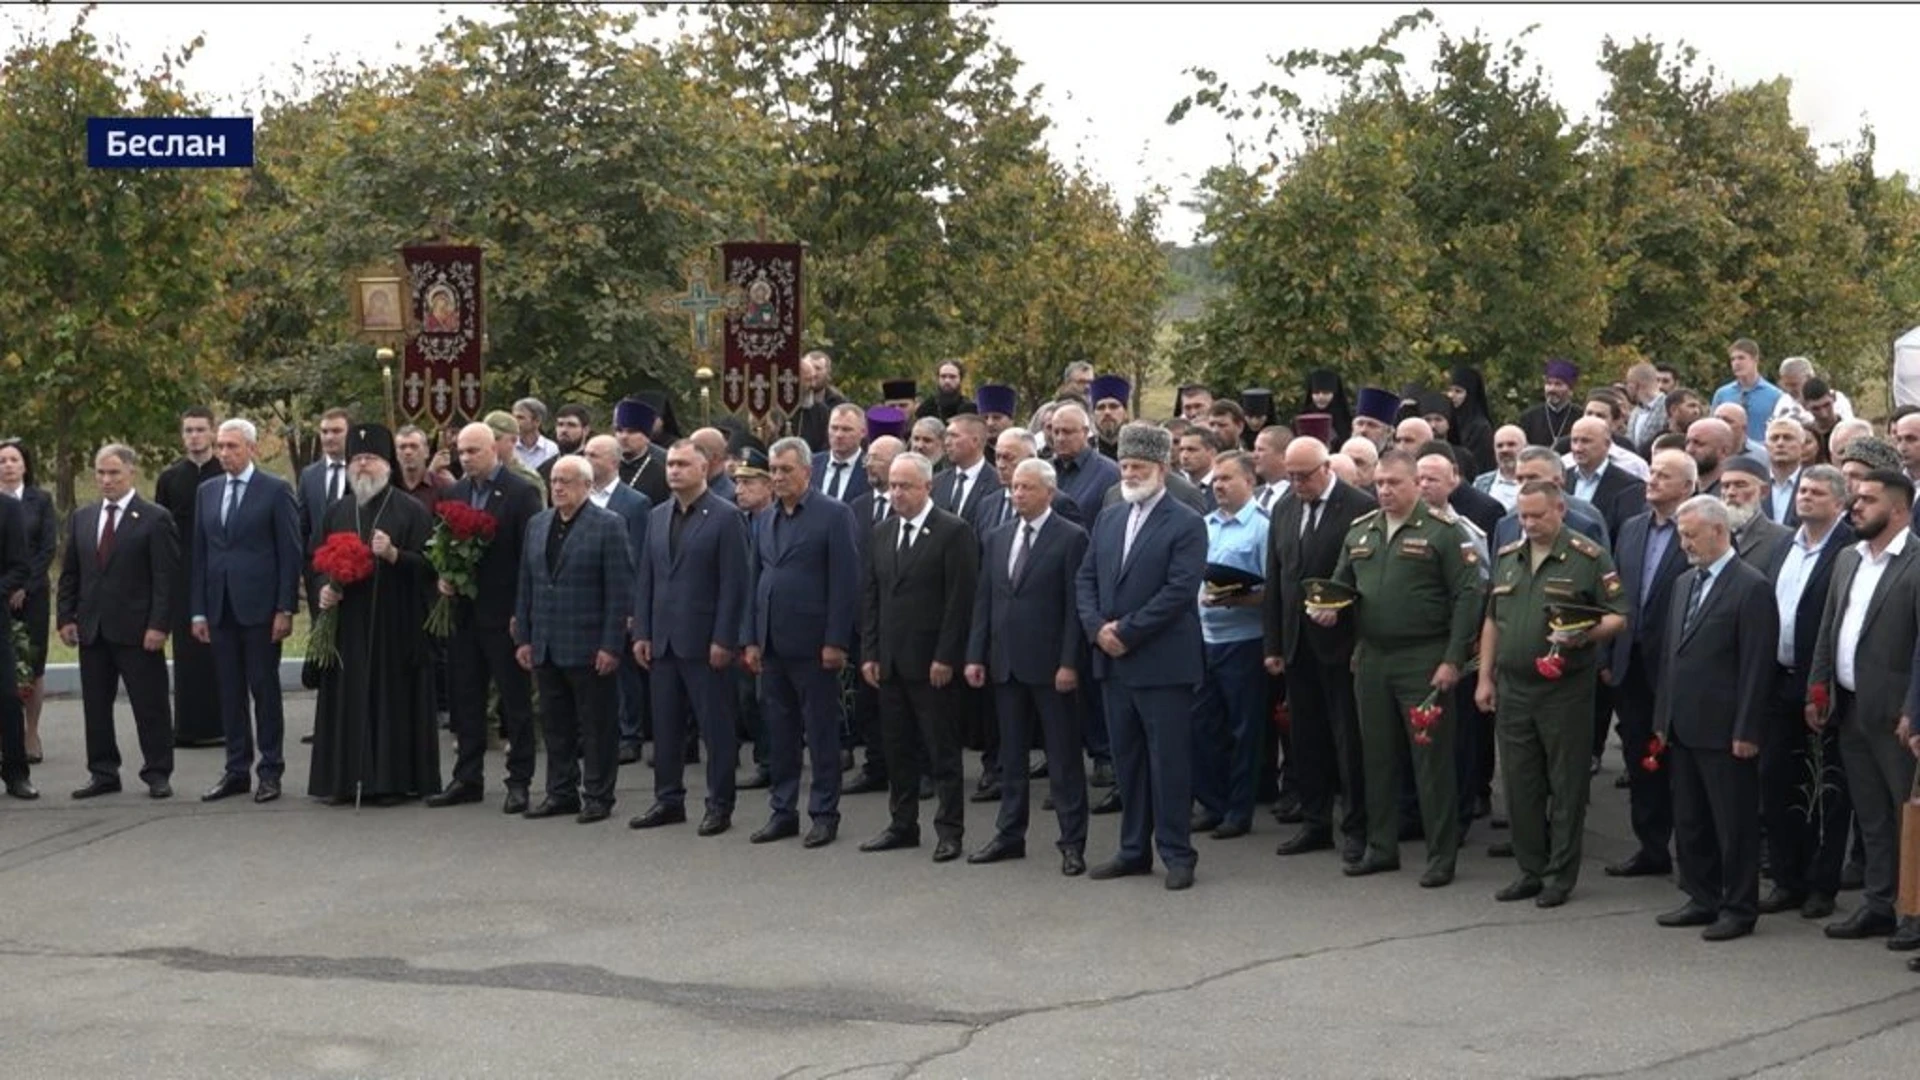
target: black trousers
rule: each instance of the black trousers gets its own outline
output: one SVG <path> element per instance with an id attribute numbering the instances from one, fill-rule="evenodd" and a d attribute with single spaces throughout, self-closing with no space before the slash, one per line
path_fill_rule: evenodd
<path id="1" fill-rule="evenodd" d="M 1648 771 L 1643 766 L 1652 732 L 1655 703 L 1648 670 L 1636 644 L 1632 663 L 1624 678 L 1613 689 L 1613 702 L 1618 712 L 1629 786 L 1631 824 L 1643 854 L 1661 863 L 1670 862 L 1669 845 L 1674 832 L 1675 790 L 1664 770 L 1669 767 L 1663 764 L 1660 771 Z"/>
<path id="2" fill-rule="evenodd" d="M 79 647 L 79 666 L 82 690 L 84 725 L 89 772 L 97 779 L 118 781 L 121 759 L 115 731 L 114 708 L 119 686 L 124 680 L 143 756 L 142 779 L 150 783 L 170 778 L 173 767 L 173 734 L 169 700 L 168 669 L 164 652 L 99 641 Z"/>
<path id="3" fill-rule="evenodd" d="M 1287 667 L 1295 779 L 1301 796 L 1304 821 L 1307 825 L 1331 829 L 1335 822 L 1334 811 L 1336 795 L 1341 803 L 1337 830 L 1345 836 L 1364 840 L 1366 833 L 1364 771 L 1355 702 L 1353 676 L 1346 663 L 1323 664 L 1309 655 L 1300 663 Z"/>
<path id="4" fill-rule="evenodd" d="M 936 690 L 927 680 L 882 680 L 879 690 L 888 773 L 891 828 L 917 833 L 919 808 L 916 745 L 924 745 L 930 758 L 936 804 L 934 823 L 937 837 L 959 841 L 964 832 L 964 807 L 957 688 L 952 684 Z"/>
<path id="5" fill-rule="evenodd" d="M 1751 923 L 1757 919 L 1759 868 L 1759 769 L 1757 759 L 1737 759 L 1727 750 L 1689 748 L 1675 743 L 1667 754 L 1673 792 L 1673 823 L 1678 883 L 1691 900 L 1726 917 Z"/>
<path id="6" fill-rule="evenodd" d="M 8 782 L 29 780 L 30 767 L 27 761 L 23 704 L 18 695 L 15 652 L 11 634 L 11 617 L 0 609 L 0 779 Z"/>
<path id="7" fill-rule="evenodd" d="M 547 748 L 546 797 L 558 803 L 580 802 L 610 807 L 614 805 L 618 765 L 618 725 L 616 675 L 598 675 L 591 667 L 565 668 L 542 664 L 534 672 L 539 688 L 543 726 Z"/>
<path id="8" fill-rule="evenodd" d="M 501 712 L 507 730 L 506 784 L 525 788 L 531 784 L 534 762 L 534 741 L 530 676 L 516 661 L 514 644 L 506 628 L 481 628 L 462 622 L 448 640 L 448 669 L 451 682 L 451 723 L 456 739 L 456 757 L 452 775 L 455 782 L 483 785 L 486 738 L 487 692 L 489 684 L 498 690 Z"/>
<path id="9" fill-rule="evenodd" d="M 1837 894 L 1852 810 L 1835 726 L 1830 724 L 1817 735 L 1807 728 L 1804 718 L 1806 671 L 1781 669 L 1770 701 L 1760 763 L 1762 810 L 1771 877 L 1778 886 L 1792 893 L 1815 893 L 1831 897 Z"/>
<path id="10" fill-rule="evenodd" d="M 1025 774 L 1027 750 L 1037 729 L 1043 740 L 1048 762 L 1048 783 L 1060 829 L 1058 847 L 1063 851 L 1084 852 L 1089 812 L 1085 765 L 1081 750 L 1083 739 L 1073 694 L 1060 694 L 1050 685 L 1042 686 L 1010 681 L 994 684 L 991 690 L 996 705 L 1001 757 L 1002 795 L 996 828 L 999 840 L 1024 843 L 1030 819 L 1030 783 Z"/>
<path id="11" fill-rule="evenodd" d="M 684 806 L 685 743 L 690 717 L 706 744 L 706 810 L 730 814 L 734 807 L 738 748 L 735 713 L 735 686 L 732 669 L 714 671 L 705 655 L 697 658 L 655 656 L 651 672 L 651 714 L 660 720 L 655 729 L 654 781 L 656 801 L 667 805 Z"/>

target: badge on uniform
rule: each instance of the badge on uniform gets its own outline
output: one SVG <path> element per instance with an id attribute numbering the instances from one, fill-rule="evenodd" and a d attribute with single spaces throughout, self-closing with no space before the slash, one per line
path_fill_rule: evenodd
<path id="1" fill-rule="evenodd" d="M 1610 571 L 1601 578 L 1601 585 L 1603 596 L 1609 600 L 1616 599 L 1622 594 L 1623 588 L 1619 573 L 1615 571 Z"/>
<path id="2" fill-rule="evenodd" d="M 1471 542 L 1462 542 L 1461 547 L 1464 560 L 1468 565 L 1477 565 L 1478 562 L 1477 545 Z"/>

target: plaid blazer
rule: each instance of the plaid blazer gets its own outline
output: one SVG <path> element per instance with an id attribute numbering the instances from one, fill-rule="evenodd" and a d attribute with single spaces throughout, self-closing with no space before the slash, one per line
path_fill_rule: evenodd
<path id="1" fill-rule="evenodd" d="M 551 509 L 538 513 L 528 525 L 521 560 L 513 636 L 516 645 L 532 645 L 535 664 L 567 668 L 591 667 L 599 649 L 620 657 L 625 647 L 627 618 L 631 610 L 633 569 L 626 523 L 619 515 L 588 503 L 581 506 L 554 572 L 547 571 L 546 546 L 557 512 Z"/>

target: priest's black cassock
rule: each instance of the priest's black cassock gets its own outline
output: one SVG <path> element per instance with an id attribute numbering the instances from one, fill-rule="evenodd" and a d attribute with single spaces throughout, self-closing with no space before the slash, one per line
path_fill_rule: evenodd
<path id="1" fill-rule="evenodd" d="M 309 794 L 322 800 L 352 801 L 358 791 L 364 798 L 392 798 L 437 793 L 440 789 L 432 669 L 424 625 L 435 589 L 435 574 L 424 553 L 434 522 L 417 500 L 387 487 L 363 506 L 353 497 L 339 499 L 324 518 L 325 535 L 352 530 L 371 546 L 375 529 L 386 532 L 400 553 L 393 564 L 376 557 L 373 577 L 342 589 L 338 631 L 339 664 L 323 673 L 317 696 Z"/>
<path id="2" fill-rule="evenodd" d="M 169 511 L 178 532 L 182 554 L 181 572 L 176 576 L 170 610 L 174 612 L 171 640 L 173 675 L 175 740 L 184 744 L 220 744 L 224 737 L 212 647 L 193 638 L 189 592 L 198 488 L 204 481 L 225 475 L 217 457 L 198 464 L 184 456 L 162 471 L 156 479 L 154 502 Z"/>

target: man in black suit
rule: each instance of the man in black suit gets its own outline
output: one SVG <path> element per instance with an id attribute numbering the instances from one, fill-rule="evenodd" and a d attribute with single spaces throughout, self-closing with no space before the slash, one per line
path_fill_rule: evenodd
<path id="1" fill-rule="evenodd" d="M 1806 713 L 1810 728 L 1835 728 L 1858 830 L 1865 848 L 1865 884 L 1860 907 L 1847 919 L 1824 928 L 1828 938 L 1851 939 L 1890 935 L 1903 947 L 1920 935 L 1912 918 L 1896 920 L 1894 906 L 1899 860 L 1901 806 L 1910 795 L 1915 763 L 1904 740 L 1920 700 L 1911 687 L 1916 639 L 1920 634 L 1920 551 L 1911 534 L 1913 486 L 1901 471 L 1876 468 L 1854 483 L 1851 523 L 1860 542 L 1837 555 L 1809 678 L 1809 688 L 1827 686 L 1828 710 L 1811 700 Z"/>
<path id="2" fill-rule="evenodd" d="M 296 502 L 299 518 L 302 549 L 308 560 L 302 574 L 309 612 L 317 611 L 320 576 L 311 569 L 311 555 L 325 539 L 322 523 L 327 510 L 348 492 L 345 445 L 352 418 L 345 408 L 330 408 L 323 413 L 318 426 L 321 455 L 300 471 L 296 491 Z"/>
<path id="3" fill-rule="evenodd" d="M 683 745 L 689 713 L 707 744 L 707 809 L 698 831 L 701 836 L 716 836 L 731 827 L 738 751 L 731 668 L 744 639 L 747 575 L 745 522 L 735 510 L 708 488 L 706 455 L 690 440 L 681 440 L 669 448 L 667 474 L 673 500 L 653 510 L 648 538 L 636 569 L 633 656 L 650 673 L 656 736 L 654 806 L 629 823 L 637 829 L 686 822 Z"/>
<path id="4" fill-rule="evenodd" d="M 867 449 L 865 459 L 870 488 L 850 503 L 854 522 L 857 547 L 858 566 L 864 571 L 874 532 L 881 523 L 893 514 L 886 484 L 891 462 L 907 448 L 899 438 L 887 434 L 873 440 Z M 854 680 L 853 730 L 864 746 L 864 756 L 853 777 L 843 784 L 842 794 L 860 794 L 888 790 L 888 781 L 878 691 L 861 680 Z"/>
<path id="5" fill-rule="evenodd" d="M 972 521 L 978 507 L 991 501 L 1003 486 L 994 464 L 986 459 L 987 437 L 985 423 L 977 414 L 963 413 L 954 416 L 948 424 L 944 441 L 947 459 L 952 467 L 939 474 L 934 483 L 932 496 L 936 505 L 951 512 L 965 521 Z"/>
<path id="6" fill-rule="evenodd" d="M 301 543 L 295 497 L 291 485 L 256 466 L 257 429 L 250 421 L 235 418 L 219 425 L 214 448 L 226 475 L 202 484 L 198 494 L 189 596 L 193 637 L 213 647 L 227 759 L 221 780 L 201 796 L 207 802 L 252 792 L 256 803 L 278 799 L 283 771 L 284 710 L 279 673 L 282 641 L 290 634 L 302 568 L 307 563 Z M 254 789 L 249 776 L 257 769 L 259 785 Z"/>
<path id="7" fill-rule="evenodd" d="M 1630 608 L 1627 631 L 1614 637 L 1612 657 L 1602 672 L 1617 710 L 1629 788 L 1631 821 L 1640 849 L 1626 859 L 1605 868 L 1609 877 L 1663 876 L 1671 870 L 1670 844 L 1673 826 L 1673 791 L 1665 772 L 1644 768 L 1655 720 L 1656 694 L 1671 629 L 1666 621 L 1674 583 L 1686 569 L 1673 515 L 1692 493 L 1698 476 L 1694 460 L 1682 451 L 1670 450 L 1654 454 L 1646 487 L 1648 510 L 1625 521 L 1615 541 L 1615 561 Z"/>
<path id="8" fill-rule="evenodd" d="M 1050 463 L 1031 457 L 1015 466 L 1009 487 L 1018 519 L 994 528 L 987 538 L 975 596 L 965 675 L 975 689 L 992 685 L 1000 731 L 1003 791 L 995 838 L 969 857 L 969 863 L 982 864 L 1023 857 L 1029 817 L 1029 787 L 1022 776 L 1037 721 L 1047 750 L 1049 788 L 1059 820 L 1063 875 L 1076 876 L 1086 871 L 1084 852 L 1088 817 L 1086 779 L 1075 700 L 1085 640 L 1078 624 L 1075 577 L 1088 542 L 1084 530 L 1052 511 L 1058 477 Z"/>
<path id="9" fill-rule="evenodd" d="M 811 486 L 841 503 L 850 503 L 869 488 L 864 466 L 862 445 L 867 433 L 868 414 L 855 404 L 843 403 L 832 408 L 827 428 L 829 447 L 811 456 Z M 889 419 L 900 419 L 889 414 Z"/>
<path id="10" fill-rule="evenodd" d="M 862 632 L 862 678 L 879 690 L 889 777 L 890 826 L 860 847 L 867 852 L 919 846 L 918 791 L 915 763 L 915 736 L 929 754 L 936 797 L 934 862 L 958 858 L 964 829 L 957 674 L 964 665 L 979 563 L 979 541 L 966 521 L 932 503 L 933 466 L 924 456 L 908 453 L 897 456 L 890 469 L 889 490 L 895 516 L 882 523 L 875 533 L 864 578 Z"/>
<path id="11" fill-rule="evenodd" d="M 489 682 L 497 691 L 507 734 L 505 814 L 524 814 L 535 763 L 530 673 L 517 662 L 510 624 L 514 614 L 526 526 L 543 508 L 543 496 L 534 486 L 510 472 L 499 458 L 494 432 L 484 423 L 472 423 L 460 430 L 455 443 L 464 475 L 446 497 L 483 510 L 496 519 L 496 533 L 475 568 L 476 596 L 454 599 L 454 628 L 448 643 L 451 720 L 457 746 L 451 784 L 424 802 L 431 808 L 478 802 L 484 797 L 483 767 L 487 743 L 486 720 Z M 456 596 L 444 578 L 438 584 L 441 595 Z"/>
<path id="12" fill-rule="evenodd" d="M 180 571 L 179 543 L 168 511 L 140 497 L 135 488 L 138 456 L 126 445 L 109 444 L 96 453 L 95 474 L 101 501 L 81 507 L 70 516 L 58 592 L 58 625 L 62 642 L 79 648 L 89 781 L 72 796 L 81 799 L 121 791 L 120 756 L 114 729 L 114 702 L 123 679 L 144 755 L 141 776 L 153 798 L 170 798 L 173 754 L 167 666 L 163 651 L 172 620 L 175 579 Z"/>
<path id="13" fill-rule="evenodd" d="M 1669 747 L 1665 757 L 1673 788 L 1675 845 L 1680 886 L 1689 898 L 1683 906 L 1659 917 L 1660 926 L 1702 926 L 1706 941 L 1731 940 L 1751 933 L 1757 918 L 1759 867 L 1759 756 L 1779 644 L 1777 607 L 1770 582 L 1735 553 L 1725 505 L 1711 496 L 1697 496 L 1682 504 L 1675 516 L 1680 542 L 1693 568 L 1676 582 L 1669 607 L 1655 723 Z"/>
<path id="14" fill-rule="evenodd" d="M 1363 770 L 1352 674 L 1353 629 L 1351 619 L 1326 628 L 1310 622 L 1305 611 L 1305 581 L 1331 576 L 1341 554 L 1343 541 L 1354 520 L 1378 507 L 1373 498 L 1332 476 L 1327 446 L 1314 436 L 1296 436 L 1284 453 L 1291 490 L 1273 507 L 1269 544 L 1265 611 L 1265 667 L 1270 674 L 1287 676 L 1295 776 L 1301 790 L 1302 828 L 1278 847 L 1278 855 L 1293 855 L 1334 847 L 1334 799 L 1338 793 L 1343 808 L 1338 822 L 1344 860 L 1357 863 L 1365 850 L 1366 826 Z"/>
<path id="15" fill-rule="evenodd" d="M 1609 453 L 1612 443 L 1611 429 L 1605 420 L 1591 416 L 1584 416 L 1574 421 L 1569 439 L 1569 494 L 1590 503 L 1600 511 L 1611 535 L 1618 535 L 1625 521 L 1644 509 L 1643 482 L 1610 462 Z"/>
<path id="16" fill-rule="evenodd" d="M 1846 499 L 1845 476 L 1829 465 L 1794 471 L 1801 483 L 1793 518 L 1799 523 L 1789 542 L 1777 547 L 1768 563 L 1759 567 L 1774 584 L 1780 627 L 1779 649 L 1761 754 L 1762 811 L 1773 887 L 1758 905 L 1762 915 L 1798 909 L 1805 919 L 1825 918 L 1833 913 L 1851 813 L 1836 730 L 1809 731 L 1803 718 L 1808 698 L 1808 678 L 1837 556 L 1854 541 L 1851 527 L 1841 518 Z"/>

